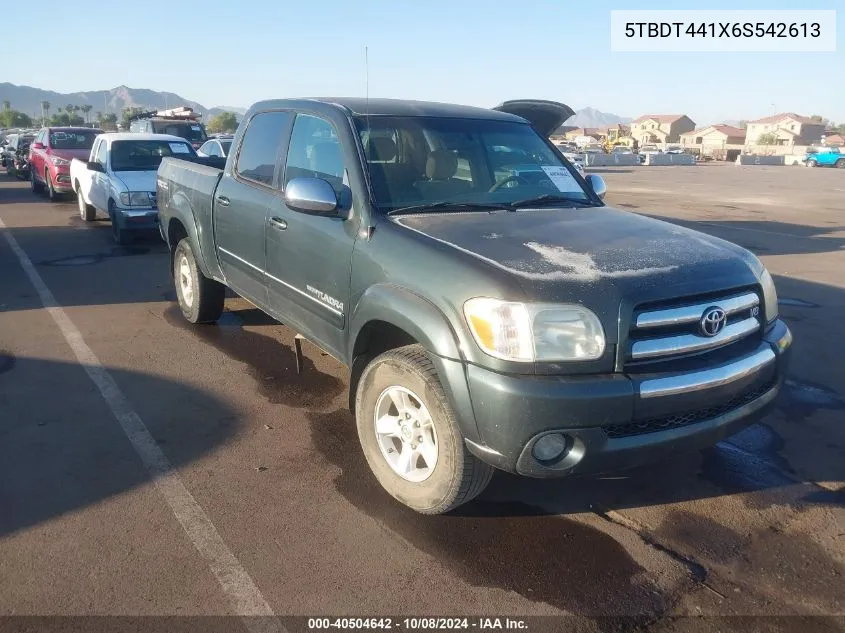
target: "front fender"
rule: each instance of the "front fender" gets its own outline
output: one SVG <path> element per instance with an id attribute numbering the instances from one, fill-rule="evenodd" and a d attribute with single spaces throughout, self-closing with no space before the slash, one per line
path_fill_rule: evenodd
<path id="1" fill-rule="evenodd" d="M 362 329 L 369 323 L 375 321 L 383 321 L 404 330 L 431 353 L 452 360 L 462 360 L 457 337 L 446 316 L 431 302 L 419 295 L 405 288 L 388 284 L 378 284 L 368 288 L 360 298 L 350 319 L 350 334 L 348 358 L 353 360 L 355 344 Z"/>
<path id="2" fill-rule="evenodd" d="M 348 357 L 352 368 L 353 378 L 350 386 L 355 389 L 356 375 L 364 369 L 356 361 L 356 344 L 364 327 L 373 322 L 385 322 L 404 331 L 428 351 L 446 395 L 451 405 L 464 438 L 477 442 L 481 441 L 473 409 L 466 377 L 465 364 L 457 335 L 447 317 L 439 308 L 423 297 L 405 288 L 388 284 L 377 284 L 367 289 L 358 302 L 350 319 Z"/>

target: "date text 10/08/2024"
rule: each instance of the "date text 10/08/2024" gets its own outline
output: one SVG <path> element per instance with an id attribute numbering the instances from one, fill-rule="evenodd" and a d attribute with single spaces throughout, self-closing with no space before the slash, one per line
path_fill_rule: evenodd
<path id="1" fill-rule="evenodd" d="M 396 630 L 419 631 L 452 630 L 522 630 L 529 629 L 525 619 L 505 617 L 444 618 L 432 617 L 390 618 L 308 618 L 308 631 L 313 631 L 337 629 L 352 630 Z"/>

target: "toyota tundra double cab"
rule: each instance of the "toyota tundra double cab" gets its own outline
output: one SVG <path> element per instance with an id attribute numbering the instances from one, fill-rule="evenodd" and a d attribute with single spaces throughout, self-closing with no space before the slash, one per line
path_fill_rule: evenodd
<path id="1" fill-rule="evenodd" d="M 244 117 L 222 170 L 166 156 L 156 174 L 160 229 L 171 250 L 172 272 L 181 313 L 192 323 L 213 323 L 222 315 L 226 286 L 351 368 L 349 399 L 364 456 L 377 480 L 394 498 L 421 513 L 443 513 L 476 497 L 497 469 L 539 478 L 614 471 L 710 445 L 752 423 L 773 403 L 784 381 L 792 337 L 779 315 L 774 280 L 755 256 L 734 244 L 665 222 L 611 208 L 604 203 L 605 183 L 595 173 L 583 177 L 547 138 L 573 111 L 561 103 L 529 100 L 511 101 L 490 109 L 397 100 L 332 98 L 264 101 L 254 105 Z"/>

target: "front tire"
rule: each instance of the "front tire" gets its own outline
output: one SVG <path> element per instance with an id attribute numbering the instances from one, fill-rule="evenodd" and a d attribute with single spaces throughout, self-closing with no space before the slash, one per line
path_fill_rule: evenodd
<path id="1" fill-rule="evenodd" d="M 84 199 L 84 196 L 78 183 L 77 184 L 77 197 L 78 207 L 81 219 L 86 222 L 91 222 L 95 220 L 96 216 L 96 209 L 92 206 L 86 203 Z"/>
<path id="2" fill-rule="evenodd" d="M 108 208 L 108 213 L 111 223 L 111 229 L 113 240 L 119 245 L 126 245 L 131 243 L 132 239 L 130 232 L 120 227 L 117 218 L 117 214 L 113 201 L 109 199 Z"/>
<path id="3" fill-rule="evenodd" d="M 812 168 L 817 167 L 817 163 L 815 160 L 811 159 L 807 161 L 807 166 Z"/>
<path id="4" fill-rule="evenodd" d="M 838 159 L 835 164 L 835 168 L 845 169 L 845 159 Z"/>
<path id="5" fill-rule="evenodd" d="M 216 322 L 222 314 L 225 300 L 225 286 L 218 282 L 205 276 L 197 264 L 189 239 L 184 237 L 178 244 L 174 252 L 173 263 L 173 276 L 179 306 L 186 320 L 195 324 Z"/>
<path id="6" fill-rule="evenodd" d="M 492 477 L 493 469 L 468 452 L 453 412 L 429 356 L 421 345 L 411 345 L 386 352 L 372 361 L 363 371 L 356 394 L 356 421 L 359 438 L 366 460 L 377 480 L 388 493 L 403 504 L 422 514 L 442 514 L 472 500 L 484 490 Z"/>
<path id="7" fill-rule="evenodd" d="M 50 175 L 49 170 L 45 170 L 44 177 L 46 185 L 46 189 L 48 198 L 50 202 L 56 202 L 58 199 L 58 195 L 54 188 L 52 180 Z"/>

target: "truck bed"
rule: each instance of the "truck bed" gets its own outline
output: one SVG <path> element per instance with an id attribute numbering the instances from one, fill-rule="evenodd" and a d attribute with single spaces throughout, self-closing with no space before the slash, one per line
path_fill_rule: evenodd
<path id="1" fill-rule="evenodd" d="M 171 208 L 171 201 L 177 198 L 188 201 L 195 222 L 201 226 L 211 226 L 213 197 L 218 184 L 223 174 L 223 169 L 210 165 L 207 159 L 184 160 L 165 156 L 158 170 L 157 187 L 160 213 L 163 221 L 167 222 L 170 218 L 178 215 L 175 209 Z M 215 161 L 222 166 L 223 162 L 218 159 Z"/>

